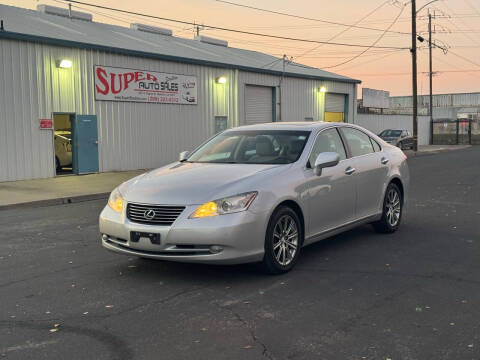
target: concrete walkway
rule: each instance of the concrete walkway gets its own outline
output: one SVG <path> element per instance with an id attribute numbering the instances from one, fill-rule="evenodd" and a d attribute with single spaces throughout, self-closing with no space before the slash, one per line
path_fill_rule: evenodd
<path id="1" fill-rule="evenodd" d="M 417 153 L 411 150 L 406 150 L 404 151 L 405 153 L 408 157 L 425 155 L 437 153 L 446 151 L 450 151 L 463 149 L 471 147 L 471 145 L 419 145 Z"/>
<path id="2" fill-rule="evenodd" d="M 109 194 L 116 186 L 125 181 L 146 171 L 147 170 L 135 170 L 137 171 L 114 172 L 84 175 L 79 176 L 71 175 L 52 178 L 6 182 L 0 183 L 0 210 L 18 207 L 25 207 L 42 206 L 84 201 L 103 198 L 106 199 Z M 405 151 L 408 157 L 418 156 L 447 151 L 463 149 L 469 147 L 469 145 L 435 145 L 433 146 L 420 146 L 417 154 L 409 150 Z"/>
<path id="3" fill-rule="evenodd" d="M 116 186 L 125 181 L 146 171 L 147 170 L 134 170 L 136 171 L 116 172 L 112 172 L 77 176 L 73 175 L 60 176 L 53 178 L 29 180 L 6 182 L 0 182 L 0 210 L 8 208 L 26 206 L 42 206 L 83 201 L 102 198 L 106 198 L 109 194 Z"/>

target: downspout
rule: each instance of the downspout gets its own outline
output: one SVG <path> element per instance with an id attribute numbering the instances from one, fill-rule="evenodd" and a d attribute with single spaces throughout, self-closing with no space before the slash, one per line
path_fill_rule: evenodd
<path id="1" fill-rule="evenodd" d="M 278 101 L 279 107 L 279 115 L 278 120 L 281 121 L 282 121 L 282 89 L 284 78 L 285 69 L 286 63 L 286 55 L 284 54 L 282 59 L 283 63 L 282 75 L 281 76 L 279 83 L 279 103 Z"/>

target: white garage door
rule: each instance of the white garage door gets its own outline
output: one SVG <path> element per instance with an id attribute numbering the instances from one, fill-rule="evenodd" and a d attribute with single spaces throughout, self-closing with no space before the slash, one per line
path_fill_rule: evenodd
<path id="1" fill-rule="evenodd" d="M 245 89 L 245 116 L 247 125 L 253 124 L 264 123 L 273 121 L 272 87 L 256 86 L 247 85 Z"/>

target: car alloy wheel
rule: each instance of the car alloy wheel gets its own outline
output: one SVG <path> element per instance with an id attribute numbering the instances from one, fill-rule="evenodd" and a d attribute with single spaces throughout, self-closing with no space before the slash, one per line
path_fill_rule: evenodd
<path id="1" fill-rule="evenodd" d="M 276 261 L 283 266 L 289 265 L 295 257 L 298 246 L 298 230 L 294 219 L 289 215 L 284 215 L 279 219 L 275 225 L 273 235 L 273 250 Z"/>
<path id="2" fill-rule="evenodd" d="M 390 183 L 387 188 L 385 194 L 383 205 L 383 209 L 381 218 L 377 221 L 372 224 L 377 232 L 382 233 L 393 233 L 399 228 L 402 216 L 402 210 L 403 203 L 402 194 L 396 184 Z"/>
<path id="3" fill-rule="evenodd" d="M 285 206 L 281 206 L 275 210 L 270 219 L 267 230 L 265 240 L 265 253 L 263 261 L 263 265 L 266 271 L 271 274 L 278 274 L 287 272 L 293 268 L 299 256 L 303 240 L 303 229 L 298 214 L 292 208 Z"/>
<path id="4" fill-rule="evenodd" d="M 399 223 L 401 211 L 401 201 L 397 189 L 393 188 L 388 191 L 385 203 L 385 211 L 386 217 L 388 222 L 391 227 L 395 227 Z"/>

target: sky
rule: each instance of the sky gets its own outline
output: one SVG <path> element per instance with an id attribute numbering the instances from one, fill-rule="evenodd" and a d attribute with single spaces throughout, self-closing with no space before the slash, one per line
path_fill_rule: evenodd
<path id="1" fill-rule="evenodd" d="M 214 0 L 102 0 L 82 0 L 83 2 L 116 8 L 168 18 L 265 34 L 348 44 L 366 45 L 364 48 L 334 45 L 321 45 L 296 41 L 282 40 L 200 28 L 200 34 L 227 40 L 230 46 L 264 52 L 280 57 L 285 55 L 297 62 L 361 80 L 360 88 L 365 87 L 390 91 L 391 95 L 412 95 L 411 55 L 408 49 L 411 45 L 411 5 L 404 0 L 332 0 L 328 1 L 308 0 L 227 0 L 234 3 L 310 18 L 302 19 L 241 7 Z M 435 15 L 432 23 L 435 31 L 433 38 L 436 44 L 446 49 L 446 53 L 437 47 L 433 51 L 433 89 L 434 94 L 473 92 L 480 92 L 480 0 L 438 0 L 424 8 L 418 13 L 417 32 L 427 38 L 428 22 L 426 18 L 428 11 Z M 94 21 L 110 23 L 128 27 L 131 22 L 139 22 L 173 29 L 174 36 L 194 38 L 194 26 L 133 16 L 74 4 L 73 9 L 92 13 Z M 428 42 L 418 43 L 418 94 L 429 94 L 428 74 Z M 39 3 L 63 7 L 67 6 L 65 0 L 0 0 L 3 4 L 34 9 Z M 417 0 L 418 10 L 430 0 Z M 373 45 L 379 47 L 407 48 L 403 49 L 391 49 L 367 48 Z M 353 24 L 378 30 L 362 29 L 349 26 Z M 345 24 L 348 26 L 337 25 L 330 22 Z"/>

